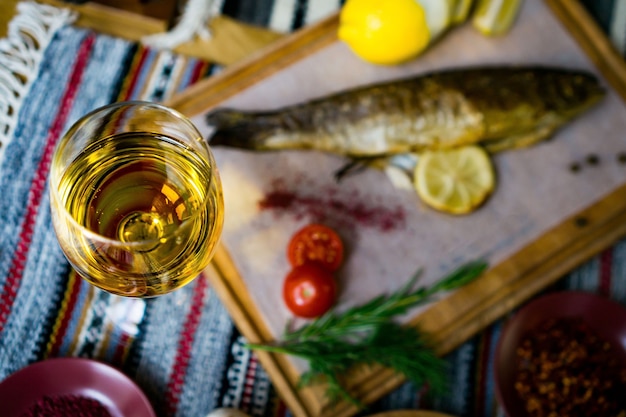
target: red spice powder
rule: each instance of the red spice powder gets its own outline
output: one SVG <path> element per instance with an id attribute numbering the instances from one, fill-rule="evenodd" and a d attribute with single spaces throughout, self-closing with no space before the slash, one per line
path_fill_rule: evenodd
<path id="1" fill-rule="evenodd" d="M 34 404 L 24 413 L 19 417 L 112 417 L 108 410 L 98 401 L 94 399 L 82 396 L 72 395 L 67 395 L 63 396 L 46 396 L 39 400 Z"/>
<path id="2" fill-rule="evenodd" d="M 289 212 L 298 219 L 307 218 L 313 221 L 326 223 L 341 227 L 352 227 L 356 225 L 374 228 L 387 232 L 405 227 L 406 221 L 406 213 L 401 206 L 390 207 L 386 205 L 367 202 L 356 192 L 346 194 L 338 192 L 337 188 L 329 188 L 315 195 L 304 195 L 289 189 L 281 181 L 276 181 L 273 185 L 273 189 L 266 193 L 258 203 L 260 210 L 273 210 L 279 213 Z M 306 189 L 309 187 L 300 187 Z"/>

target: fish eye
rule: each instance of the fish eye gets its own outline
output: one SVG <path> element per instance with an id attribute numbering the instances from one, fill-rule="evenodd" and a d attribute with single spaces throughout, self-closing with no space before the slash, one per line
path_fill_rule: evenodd
<path id="1" fill-rule="evenodd" d="M 562 94 L 567 98 L 572 98 L 575 94 L 574 89 L 569 85 L 563 85 Z"/>

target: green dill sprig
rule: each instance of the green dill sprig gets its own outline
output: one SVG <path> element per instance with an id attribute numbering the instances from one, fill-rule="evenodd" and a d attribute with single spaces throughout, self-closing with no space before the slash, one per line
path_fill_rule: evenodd
<path id="1" fill-rule="evenodd" d="M 247 348 L 297 356 L 308 361 L 309 369 L 301 376 L 300 385 L 309 385 L 323 380 L 327 385 L 326 394 L 332 400 L 343 398 L 358 406 L 363 405 L 351 395 L 342 383 L 342 376 L 356 364 L 367 365 L 378 364 L 395 370 L 417 385 L 427 384 L 434 393 L 442 393 L 446 387 L 444 361 L 435 355 L 426 338 L 417 328 L 396 323 L 395 318 L 424 303 L 440 292 L 454 290 L 474 280 L 488 267 L 485 261 L 476 261 L 464 265 L 437 283 L 429 287 L 414 288 L 421 271 L 417 272 L 402 288 L 388 295 L 381 295 L 361 305 L 350 308 L 343 312 L 331 310 L 317 319 L 293 331 L 286 331 L 280 341 L 264 344 L 248 344 Z"/>

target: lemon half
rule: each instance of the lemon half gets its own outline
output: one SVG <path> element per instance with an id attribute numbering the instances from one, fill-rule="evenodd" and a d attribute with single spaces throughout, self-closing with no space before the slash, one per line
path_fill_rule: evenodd
<path id="1" fill-rule="evenodd" d="M 414 184 L 417 193 L 426 204 L 436 209 L 453 214 L 463 214 L 471 212 L 480 206 L 494 190 L 495 184 L 495 176 L 493 166 L 489 156 L 486 151 L 477 146 L 466 146 L 456 149 L 424 152 L 420 155 L 415 169 Z"/>
<path id="2" fill-rule="evenodd" d="M 347 0 L 340 12 L 339 20 L 338 38 L 346 43 L 357 56 L 370 63 L 385 65 L 391 65 L 400 64 L 416 57 L 435 39 L 439 37 L 449 26 L 456 0 Z"/>

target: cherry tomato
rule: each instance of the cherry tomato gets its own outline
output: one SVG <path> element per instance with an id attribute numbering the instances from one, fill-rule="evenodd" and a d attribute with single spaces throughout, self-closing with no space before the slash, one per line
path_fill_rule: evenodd
<path id="1" fill-rule="evenodd" d="M 310 261 L 314 261 L 319 262 L 331 271 L 337 270 L 343 261 L 344 249 L 343 242 L 337 233 L 332 229 L 326 226 L 319 224 L 310 224 L 296 232 L 290 241 L 287 250 L 287 257 L 292 266 L 298 266 Z"/>
<path id="2" fill-rule="evenodd" d="M 337 290 L 337 285 L 331 271 L 330 271 L 320 264 L 315 262 L 307 262 L 307 263 L 294 267 L 287 276 L 284 282 L 283 289 L 283 297 L 286 304 L 289 309 L 294 315 L 305 318 L 312 318 L 320 316 L 331 308 L 335 301 Z"/>

